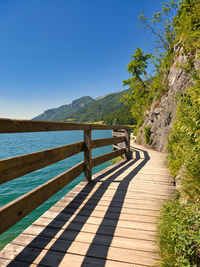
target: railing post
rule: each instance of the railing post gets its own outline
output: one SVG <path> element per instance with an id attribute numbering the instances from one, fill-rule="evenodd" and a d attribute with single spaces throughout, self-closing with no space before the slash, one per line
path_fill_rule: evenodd
<path id="1" fill-rule="evenodd" d="M 119 130 L 112 130 L 112 137 L 116 137 L 115 133 Z M 114 151 L 115 149 L 116 151 L 116 147 L 114 147 L 118 144 L 113 144 L 112 146 Z"/>
<path id="2" fill-rule="evenodd" d="M 130 160 L 131 159 L 130 144 L 130 129 L 125 129 L 125 139 L 126 137 L 125 146 L 126 151 L 125 155 L 127 160 Z"/>
<path id="3" fill-rule="evenodd" d="M 91 126 L 89 130 L 84 130 L 84 181 L 88 182 L 91 181 L 92 177 L 92 173 L 91 156 Z"/>

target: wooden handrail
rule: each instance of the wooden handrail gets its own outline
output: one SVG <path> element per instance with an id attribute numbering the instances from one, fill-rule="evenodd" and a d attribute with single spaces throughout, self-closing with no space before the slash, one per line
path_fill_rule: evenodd
<path id="1" fill-rule="evenodd" d="M 114 137 L 112 138 L 98 139 L 90 141 L 92 142 L 91 144 L 92 148 L 96 148 L 104 146 L 111 145 L 117 143 L 125 142 L 126 139 L 125 136 L 121 136 L 123 137 Z"/>
<path id="2" fill-rule="evenodd" d="M 81 152 L 84 152 L 84 161 L 78 164 L 70 169 L 47 182 L 6 205 L 0 208 L 0 234 L 6 230 L 24 217 L 60 190 L 70 182 L 84 172 L 85 181 L 91 181 L 92 177 L 92 167 L 96 166 L 104 162 L 112 159 L 125 153 L 127 159 L 130 159 L 130 131 L 128 126 L 112 126 L 92 124 L 68 123 L 60 122 L 38 121 L 22 120 L 0 119 L 0 133 L 40 132 L 43 131 L 59 131 L 84 130 L 84 141 L 76 143 L 54 148 L 28 154 L 7 159 L 0 160 L 0 184 L 4 183 L 59 161 Z M 121 143 L 120 144 L 124 143 L 125 147 L 109 153 L 96 157 L 92 159 L 92 149 L 94 148 Z M 120 136 L 116 137 L 92 140 L 91 135 L 91 130 L 112 130 L 116 133 L 120 130 Z"/>
<path id="3" fill-rule="evenodd" d="M 119 156 L 123 154 L 125 154 L 126 150 L 123 148 L 120 149 L 109 153 L 106 153 L 106 154 L 93 158 L 92 161 L 92 167 L 94 167 L 107 161 Z"/>
<path id="4" fill-rule="evenodd" d="M 68 184 L 82 173 L 84 169 L 84 164 L 85 163 L 81 162 L 67 171 L 50 180 L 42 185 L 27 193 L 13 201 L 4 206 L 0 210 L 0 222 L 1 220 L 0 229 L 0 233 L 2 233 L 20 220 L 55 194 L 65 186 Z"/>
<path id="5" fill-rule="evenodd" d="M 106 125 L 88 124 L 59 122 L 45 121 L 20 120 L 12 119 L 0 119 L 0 133 L 12 133 L 27 132 L 31 132 L 52 131 L 61 131 L 82 130 L 108 130 L 127 129 L 130 127 L 124 126 L 110 126 Z"/>
<path id="6" fill-rule="evenodd" d="M 127 126 L 117 126 L 111 125 L 113 126 L 109 125 L 106 125 L 92 124 L 91 127 L 92 130 L 114 130 L 123 129 L 127 129 L 128 131 L 129 127 Z"/>
<path id="7" fill-rule="evenodd" d="M 83 151 L 83 148 L 84 142 L 79 142 L 77 143 L 71 144 L 63 146 L 45 150 L 38 152 L 32 153 L 25 155 L 15 157 L 6 159 L 4 160 L 0 160 L 0 184 L 4 183 L 29 173 L 47 166 L 56 162 L 67 158 L 79 153 Z"/>

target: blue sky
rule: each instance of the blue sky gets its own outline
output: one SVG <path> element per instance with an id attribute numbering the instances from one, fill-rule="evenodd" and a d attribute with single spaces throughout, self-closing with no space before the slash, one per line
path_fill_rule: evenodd
<path id="1" fill-rule="evenodd" d="M 161 0 L 88 0 L 0 0 L 0 117 L 30 119 L 47 109 L 70 103 L 74 99 L 87 95 L 95 97 L 125 89 L 122 86 L 122 80 L 129 78 L 126 67 L 136 47 L 140 47 L 149 53 L 150 47 L 149 41 L 150 35 L 137 27 L 137 18 L 143 10 L 146 15 L 151 15 L 161 9 Z"/>

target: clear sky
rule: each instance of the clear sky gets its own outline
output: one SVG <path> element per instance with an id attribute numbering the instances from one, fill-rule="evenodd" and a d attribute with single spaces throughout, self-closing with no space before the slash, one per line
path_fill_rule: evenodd
<path id="1" fill-rule="evenodd" d="M 74 99 L 88 95 L 94 98 L 99 96 L 117 91 L 123 90 L 122 80 L 129 78 L 126 68 L 132 54 L 138 46 L 149 52 L 149 35 L 137 27 L 137 18 L 143 10 L 146 15 L 151 15 L 161 9 L 161 0 L 34 0 L 0 0 L 0 117 L 30 119 L 47 109 L 70 103 Z"/>

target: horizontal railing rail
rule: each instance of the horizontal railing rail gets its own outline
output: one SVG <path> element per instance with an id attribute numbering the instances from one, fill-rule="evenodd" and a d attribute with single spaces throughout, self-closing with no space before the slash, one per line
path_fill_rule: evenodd
<path id="1" fill-rule="evenodd" d="M 40 121 L 24 120 L 4 119 L 0 119 L 0 133 L 10 133 L 27 132 L 31 132 L 52 131 L 60 131 L 81 130 L 112 130 L 125 129 L 129 130 L 129 127 L 125 126 L 112 126 L 106 125 L 75 123 L 56 122 L 46 121 Z"/>
<path id="2" fill-rule="evenodd" d="M 126 139 L 124 135 L 123 137 L 117 137 L 102 139 L 92 140 L 91 142 L 91 146 L 92 148 L 96 148 L 104 146 L 111 145 L 117 143 L 125 142 Z"/>
<path id="3" fill-rule="evenodd" d="M 79 142 L 77 143 L 71 144 L 42 151 L 6 159 L 4 160 L 0 160 L 0 184 L 4 183 L 29 173 L 47 166 L 56 162 L 67 158 L 79 153 L 83 151 L 84 142 Z"/>
<path id="4" fill-rule="evenodd" d="M 123 154 L 125 154 L 125 150 L 126 151 L 123 147 L 122 149 L 117 150 L 103 155 L 96 157 L 92 159 L 92 167 L 94 167 L 105 162 L 117 157 Z"/>
<path id="5" fill-rule="evenodd" d="M 59 131 L 84 130 L 84 139 L 83 141 L 54 148 L 19 156 L 6 159 L 0 160 L 0 184 L 5 183 L 29 173 L 47 166 L 54 163 L 72 156 L 81 152 L 84 152 L 84 160 L 75 166 L 61 174 L 4 206 L 0 208 L 0 233 L 5 231 L 27 215 L 59 191 L 65 186 L 77 177 L 84 172 L 85 181 L 90 182 L 92 178 L 92 168 L 107 161 L 119 156 L 125 154 L 126 158 L 130 160 L 130 131 L 128 126 L 112 126 L 92 124 L 70 123 L 42 121 L 19 120 L 7 119 L 0 119 L 0 133 L 15 133 L 30 132 L 53 131 Z M 124 147 L 97 157 L 92 158 L 92 149 L 109 145 L 114 145 L 124 143 Z M 120 131 L 120 136 L 108 138 L 92 140 L 91 135 L 92 130 L 113 130 L 114 134 Z"/>
<path id="6" fill-rule="evenodd" d="M 84 168 L 84 163 L 82 162 L 77 165 L 73 167 L 69 170 L 52 179 L 40 186 L 27 193 L 13 201 L 2 207 L 0 211 L 0 222 L 1 220 L 0 229 L 0 233 L 2 233 L 27 215 L 32 211 L 43 203 L 69 183 L 83 172 Z"/>

